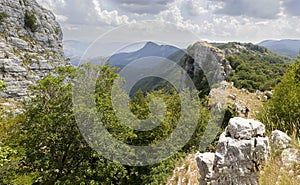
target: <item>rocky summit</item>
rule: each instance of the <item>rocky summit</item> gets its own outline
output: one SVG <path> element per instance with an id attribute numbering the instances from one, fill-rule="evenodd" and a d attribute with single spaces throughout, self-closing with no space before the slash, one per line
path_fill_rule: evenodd
<path id="1" fill-rule="evenodd" d="M 6 90 L 2 93 L 1 97 L 8 98 L 13 98 L 19 100 L 29 93 L 28 87 L 47 74 L 57 66 L 63 64 L 65 58 L 63 53 L 62 38 L 63 37 L 60 25 L 55 20 L 54 14 L 40 6 L 35 0 L 1 0 L 0 3 L 0 80 L 4 81 L 7 86 Z"/>

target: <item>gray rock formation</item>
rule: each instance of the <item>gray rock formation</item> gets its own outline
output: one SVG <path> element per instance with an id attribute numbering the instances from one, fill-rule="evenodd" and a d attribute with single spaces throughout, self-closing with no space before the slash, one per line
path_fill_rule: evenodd
<path id="1" fill-rule="evenodd" d="M 200 71 L 202 70 L 208 81 L 209 85 L 214 85 L 212 84 L 223 82 L 221 81 L 225 80 L 226 76 L 230 74 L 231 68 L 230 64 L 229 63 L 225 58 L 225 53 L 221 50 L 213 46 L 206 42 L 198 42 L 188 48 L 187 52 L 194 60 L 186 65 L 186 71 L 190 71 L 196 74 Z"/>
<path id="2" fill-rule="evenodd" d="M 265 126 L 261 123 L 255 120 L 236 117 L 230 120 L 225 132 L 221 134 L 218 144 L 216 153 L 197 153 L 196 158 L 199 170 L 201 174 L 200 184 L 225 185 L 231 184 L 238 185 L 253 185 L 258 184 L 258 176 L 257 172 L 259 168 L 266 160 L 270 152 L 269 145 L 269 141 L 267 137 L 265 137 Z"/>
<path id="3" fill-rule="evenodd" d="M 1 94 L 1 97 L 20 99 L 29 93 L 28 86 L 33 84 L 44 76 L 54 68 L 54 67 L 64 63 L 64 56 L 62 48 L 62 32 L 59 24 L 55 20 L 54 14 L 43 8 L 34 0 L 0 0 L 0 11 L 3 16 L 0 22 L 0 80 L 4 81 L 7 85 L 7 89 Z"/>

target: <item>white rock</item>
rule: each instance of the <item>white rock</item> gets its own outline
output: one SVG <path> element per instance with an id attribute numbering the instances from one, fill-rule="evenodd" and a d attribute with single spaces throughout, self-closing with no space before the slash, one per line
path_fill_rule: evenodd
<path id="1" fill-rule="evenodd" d="M 300 159 L 300 153 L 298 149 L 290 148 L 286 149 L 285 148 L 282 152 L 281 156 L 282 164 L 285 167 L 289 167 L 293 165 L 295 163 L 299 163 Z"/>
<path id="2" fill-rule="evenodd" d="M 215 153 L 197 153 L 195 157 L 196 157 L 198 168 L 202 170 L 199 171 L 202 178 L 210 179 L 212 177 L 213 171 L 213 165 L 215 157 Z"/>
<path id="3" fill-rule="evenodd" d="M 263 136 L 264 136 L 265 132 L 265 126 L 261 122 L 251 119 L 246 119 L 238 117 L 230 119 L 227 129 L 228 134 L 235 138 L 236 139 L 251 139 L 252 137 Z"/>
<path id="4" fill-rule="evenodd" d="M 277 149 L 285 149 L 289 147 L 290 147 L 291 143 L 291 139 L 288 135 L 281 131 L 277 130 L 276 130 L 271 133 L 270 141 L 271 139 L 271 145 Z"/>
<path id="5" fill-rule="evenodd" d="M 205 153 L 203 154 L 197 153 L 197 162 L 201 176 L 200 184 L 225 185 L 230 184 L 247 185 L 249 184 L 254 185 L 258 184 L 258 176 L 257 171 L 260 166 L 264 164 L 270 154 L 269 141 L 268 137 L 264 137 L 265 133 L 265 128 L 263 124 L 255 120 L 239 118 L 232 118 L 228 126 L 222 134 L 221 134 L 219 139 L 216 153 Z"/>

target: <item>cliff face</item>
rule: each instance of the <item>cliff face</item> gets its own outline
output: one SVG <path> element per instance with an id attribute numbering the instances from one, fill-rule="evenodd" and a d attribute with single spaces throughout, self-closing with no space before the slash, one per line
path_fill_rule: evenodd
<path id="1" fill-rule="evenodd" d="M 28 94 L 28 86 L 33 84 L 38 80 L 54 69 L 54 67 L 64 63 L 64 56 L 62 46 L 62 32 L 59 24 L 55 20 L 54 14 L 43 8 L 34 0 L 1 0 L 0 3 L 0 80 L 4 81 L 7 85 L 7 89 L 1 94 L 1 97 L 21 99 L 23 97 Z"/>

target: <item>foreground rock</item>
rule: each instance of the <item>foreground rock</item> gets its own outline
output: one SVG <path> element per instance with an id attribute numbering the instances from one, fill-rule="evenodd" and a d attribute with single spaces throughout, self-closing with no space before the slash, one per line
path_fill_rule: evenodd
<path id="1" fill-rule="evenodd" d="M 266 160 L 270 152 L 269 141 L 267 137 L 265 137 L 265 126 L 260 122 L 250 119 L 237 118 L 230 119 L 229 124 L 224 133 L 221 134 L 218 144 L 216 153 L 197 153 L 196 158 L 199 170 L 201 175 L 200 184 L 225 185 L 231 184 L 240 185 L 253 185 L 258 184 L 258 171 L 260 167 Z"/>
<path id="2" fill-rule="evenodd" d="M 0 80 L 4 81 L 7 85 L 7 88 L 1 96 L 5 98 L 21 99 L 29 93 L 28 87 L 43 77 L 55 67 L 64 63 L 64 56 L 62 48 L 62 32 L 59 24 L 55 20 L 54 14 L 43 8 L 34 0 L 0 0 L 0 10 L 1 14 L 0 21 Z"/>
<path id="3" fill-rule="evenodd" d="M 277 130 L 276 130 L 272 132 L 271 135 L 270 140 L 271 138 L 271 144 L 274 149 L 277 150 L 285 149 L 290 147 L 291 145 L 291 140 L 292 140 L 288 135 L 281 131 Z"/>
<path id="4" fill-rule="evenodd" d="M 272 132 L 271 137 L 271 145 L 275 153 L 277 153 L 281 154 L 281 163 L 282 167 L 286 168 L 291 167 L 295 164 L 299 163 L 300 161 L 300 150 L 292 147 L 292 139 L 288 135 L 281 131 L 277 130 L 276 130 Z"/>

